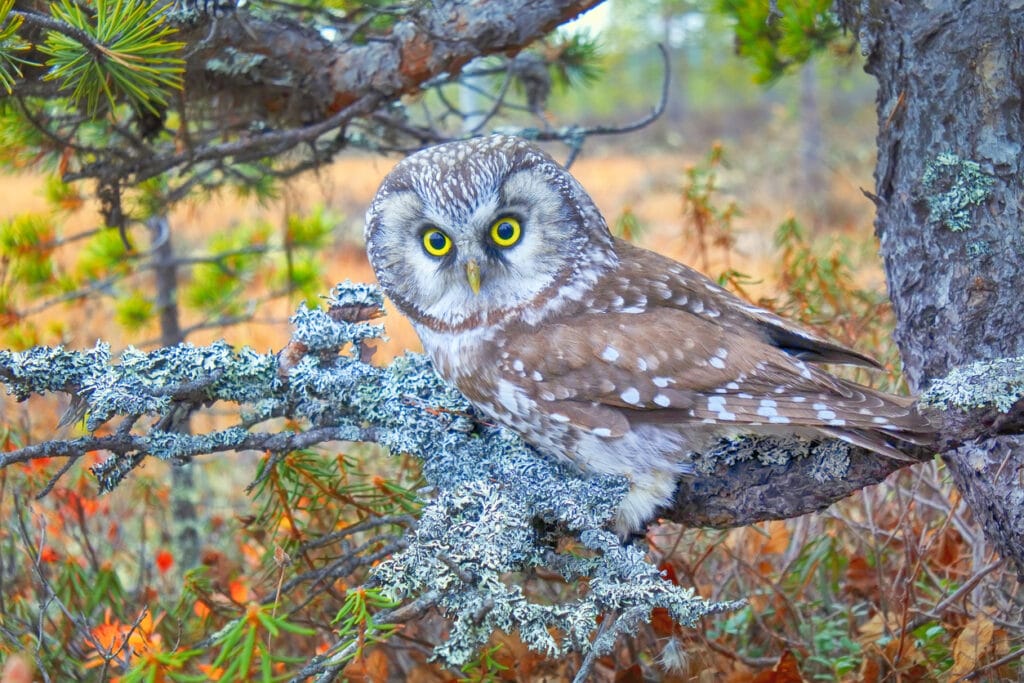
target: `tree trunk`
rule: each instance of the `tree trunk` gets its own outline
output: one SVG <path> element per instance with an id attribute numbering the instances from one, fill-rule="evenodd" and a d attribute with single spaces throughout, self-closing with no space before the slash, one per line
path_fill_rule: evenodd
<path id="1" fill-rule="evenodd" d="M 866 70 L 877 78 L 878 160 L 875 174 L 877 201 L 876 226 L 897 321 L 896 337 L 910 385 L 917 391 L 955 367 L 974 361 L 1024 354 L 1024 299 L 1021 295 L 1024 256 L 1022 165 L 1024 66 L 1024 2 L 862 2 L 843 0 L 838 8 L 857 29 L 867 59 Z M 999 437 L 943 453 L 960 491 L 1000 552 L 1014 563 L 1024 581 L 1024 437 Z"/>
<path id="2" fill-rule="evenodd" d="M 167 216 L 162 215 L 153 217 L 146 223 L 153 235 L 154 274 L 156 293 L 156 306 L 160 323 L 160 341 L 162 346 L 173 346 L 184 341 L 177 301 L 177 265 L 171 240 L 171 233 Z M 190 462 L 171 468 L 171 531 L 173 535 L 177 566 L 182 571 L 198 566 L 200 551 L 199 543 L 198 516 L 195 503 L 196 491 L 193 471 Z M 189 415 L 185 413 L 175 415 L 167 430 L 185 433 L 189 432 Z"/>

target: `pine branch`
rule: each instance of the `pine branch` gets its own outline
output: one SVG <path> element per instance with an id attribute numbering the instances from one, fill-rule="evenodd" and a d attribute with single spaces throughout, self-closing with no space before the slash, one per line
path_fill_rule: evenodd
<path id="1" fill-rule="evenodd" d="M 31 11 L 17 10 L 11 10 L 11 15 L 21 18 L 26 26 L 60 33 L 77 42 L 84 48 L 98 61 L 104 59 L 104 53 L 100 44 L 96 42 L 90 34 L 82 29 L 44 14 Z"/>
<path id="2" fill-rule="evenodd" d="M 55 156 L 77 151 L 61 159 L 64 180 L 96 179 L 102 187 L 130 188 L 157 176 L 169 179 L 163 198 L 173 204 L 198 186 L 210 188 L 225 184 L 251 185 L 253 179 L 234 173 L 239 165 L 258 165 L 261 177 L 289 177 L 328 162 L 345 147 L 379 150 L 419 147 L 458 135 L 440 121 L 410 124 L 400 98 L 460 81 L 459 69 L 479 57 L 491 55 L 510 64 L 505 86 L 487 95 L 490 105 L 482 123 L 516 106 L 509 98 L 513 56 L 560 25 L 597 4 L 598 0 L 517 0 L 508 3 L 414 2 L 382 8 L 357 8 L 348 13 L 317 11 L 287 3 L 253 4 L 230 8 L 223 17 L 177 3 L 145 19 L 153 31 L 118 48 L 119 33 L 105 31 L 90 17 L 57 2 L 61 17 L 29 13 L 27 31 L 49 58 L 48 67 L 31 70 L 14 84 L 14 93 L 22 98 L 25 116 L 54 143 L 46 150 Z M 90 122 L 105 130 L 104 145 L 94 149 L 95 127 L 89 136 L 60 114 L 71 86 L 77 98 L 86 98 L 91 112 L 104 115 Z M 173 100 L 162 95 L 174 77 L 169 43 L 154 32 L 166 24 L 184 44 L 184 88 Z M 544 118 L 531 108 L 526 114 L 538 123 L 533 134 L 577 144 L 586 133 L 576 130 L 549 130 Z M 155 51 L 138 61 L 139 74 L 123 68 L 142 45 Z M 107 214 L 108 224 L 119 225 L 133 217 Z M 56 77 L 68 86 L 53 90 L 48 84 Z M 47 46 L 39 45 L 40 36 L 49 37 Z M 157 54 L 155 41 L 167 49 Z M 103 74 L 116 76 L 109 85 Z"/>

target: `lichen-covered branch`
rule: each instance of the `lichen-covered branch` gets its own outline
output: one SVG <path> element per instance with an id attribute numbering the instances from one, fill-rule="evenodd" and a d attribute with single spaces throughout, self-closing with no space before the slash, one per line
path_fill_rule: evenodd
<path id="1" fill-rule="evenodd" d="M 343 319 L 361 319 L 360 311 L 378 307 L 378 292 L 362 285 L 336 291 L 331 315 L 302 307 L 296 315 L 293 341 L 279 357 L 258 354 L 247 347 L 237 351 L 222 341 L 203 348 L 185 344 L 144 353 L 128 348 L 115 363 L 105 343 L 85 351 L 38 347 L 19 354 L 0 350 L 0 378 L 20 401 L 34 394 L 61 392 L 73 396 L 72 410 L 82 411 L 89 436 L 35 444 L 0 454 L 0 467 L 44 457 L 74 457 L 92 450 L 108 451 L 112 458 L 95 469 L 102 488 L 109 491 L 146 455 L 182 463 L 200 455 L 236 450 L 258 450 L 282 453 L 331 441 L 378 442 L 397 452 L 410 452 L 423 459 L 429 476 L 439 486 L 452 489 L 467 477 L 467 467 L 478 473 L 495 468 L 530 492 L 534 469 L 545 461 L 518 443 L 510 454 L 502 440 L 497 464 L 460 458 L 456 471 L 435 468 L 432 437 L 423 438 L 422 419 L 447 424 L 444 448 L 477 450 L 476 435 L 483 429 L 466 402 L 434 376 L 425 358 L 410 354 L 382 370 L 360 360 L 361 344 L 382 334 L 378 326 Z M 879 481 L 903 465 L 834 440 L 812 442 L 774 437 L 743 437 L 696 459 L 698 473 L 681 481 L 675 505 L 664 517 L 693 526 L 729 527 L 819 510 L 856 490 Z M 979 438 L 1024 431 L 1024 360 L 1005 359 L 956 370 L 922 396 L 921 404 L 938 426 L 942 452 Z M 239 425 L 207 434 L 183 434 L 159 428 L 172 414 L 226 401 L 245 406 Z M 307 420 L 309 428 L 302 432 L 258 431 L 256 425 L 278 416 Z M 528 501 L 531 509 L 560 505 L 541 492 Z M 923 461 L 932 458 L 936 450 L 918 446 L 906 453 Z M 109 422 L 119 425 L 106 435 L 92 434 Z M 350 356 L 337 357 L 338 348 L 354 343 Z M 142 416 L 154 418 L 148 431 L 139 426 Z M 563 467 L 557 475 L 568 480 L 576 475 Z M 580 529 L 582 516 L 568 526 Z M 416 391 L 402 387 L 411 380 Z"/>
<path id="2" fill-rule="evenodd" d="M 453 620 L 450 635 L 436 652 L 452 665 L 466 662 L 496 629 L 518 632 L 529 646 L 554 657 L 570 651 L 608 651 L 617 636 L 649 617 L 652 607 L 665 607 L 681 623 L 692 624 L 703 615 L 733 606 L 709 603 L 662 578 L 637 547 L 624 545 L 606 528 L 628 486 L 621 478 L 586 476 L 531 449 L 515 435 L 484 422 L 461 395 L 438 378 L 426 357 L 409 353 L 383 368 L 369 364 L 368 346 L 383 330 L 370 322 L 381 309 L 381 292 L 368 285 L 341 285 L 331 294 L 329 311 L 299 307 L 292 343 L 278 356 L 233 349 L 223 341 L 204 348 L 185 344 L 144 353 L 129 348 L 114 360 L 105 344 L 86 351 L 39 347 L 23 353 L 0 352 L 0 377 L 18 399 L 55 391 L 72 395 L 90 435 L 32 445 L 0 455 L 0 467 L 40 457 L 76 458 L 93 449 L 108 451 L 109 459 L 94 468 L 102 490 L 112 489 L 146 457 L 153 456 L 179 463 L 222 451 L 256 449 L 278 454 L 332 441 L 376 442 L 396 453 L 409 453 L 421 460 L 429 501 L 406 544 L 376 567 L 372 578 L 387 596 L 406 603 L 427 595 Z M 675 507 L 665 516 L 694 525 L 726 527 L 817 510 L 903 465 L 836 441 L 806 442 L 773 438 L 740 438 L 697 457 L 697 473 L 681 482 Z M 1003 415 L 1004 427 L 1020 415 L 1024 385 L 1024 362 L 1019 359 L 968 369 L 936 386 L 926 399 L 938 422 L 953 414 L 959 434 L 946 434 L 947 443 L 983 436 L 997 421 L 978 421 L 970 428 L 962 415 Z M 538 567 L 553 569 L 570 581 L 585 580 L 586 592 L 567 604 L 532 603 L 508 575 Z M 228 402 L 239 404 L 238 424 L 206 434 L 182 434 L 169 429 L 174 415 Z M 282 416 L 306 425 L 304 431 L 280 431 L 266 425 Z M 576 553 L 556 551 L 556 538 L 575 538 Z M 598 615 L 615 615 L 594 639 Z"/>
<path id="3" fill-rule="evenodd" d="M 0 352 L 0 375 L 17 398 L 60 391 L 74 396 L 91 435 L 29 446 L 0 456 L 0 466 L 45 456 L 75 457 L 100 447 L 111 455 L 94 469 L 103 490 L 116 486 L 146 456 L 181 462 L 219 451 L 252 448 L 278 453 L 329 441 L 371 441 L 421 459 L 430 500 L 407 545 L 377 566 L 372 579 L 396 600 L 411 601 L 429 593 L 454 623 L 450 634 L 437 653 L 453 665 L 466 662 L 496 629 L 515 631 L 532 647 L 550 655 L 595 648 L 607 652 L 617 636 L 648 617 L 653 607 L 665 607 L 681 623 L 693 625 L 704 614 L 732 607 L 732 603 L 711 604 L 663 578 L 636 547 L 624 547 L 606 527 L 627 487 L 624 479 L 588 478 L 535 452 L 514 435 L 483 422 L 461 395 L 441 381 L 424 356 L 409 354 L 382 368 L 365 363 L 367 342 L 383 334 L 380 327 L 366 321 L 382 304 L 379 290 L 365 285 L 348 285 L 333 291 L 330 312 L 303 307 L 293 316 L 294 339 L 279 357 L 217 343 L 205 348 L 184 344 L 145 353 L 130 349 L 114 360 L 105 344 L 84 352 L 42 347 L 23 353 Z M 589 589 L 571 602 L 555 605 L 532 602 L 506 575 L 542 566 L 554 569 L 570 580 L 584 580 Z M 228 401 L 242 407 L 237 425 L 206 434 L 183 434 L 169 430 L 172 415 Z M 275 432 L 259 426 L 283 416 L 307 424 L 305 432 Z M 553 539 L 566 535 L 578 539 L 579 554 L 557 552 Z M 592 643 L 598 615 L 614 612 L 619 617 Z M 109 425 L 110 435 L 93 434 Z"/>
<path id="4" fill-rule="evenodd" d="M 759 437 L 750 436 L 720 445 L 718 449 L 700 459 L 702 471 L 695 477 L 680 480 L 672 508 L 664 510 L 664 518 L 690 526 L 728 528 L 769 520 L 789 518 L 821 510 L 860 489 L 880 482 L 907 463 L 887 458 L 836 440 L 810 442 L 795 438 Z M 925 460 L 934 456 L 934 451 L 919 448 L 907 455 Z"/>
<path id="5" fill-rule="evenodd" d="M 680 481 L 673 507 L 665 512 L 665 518 L 691 526 L 731 527 L 772 519 L 783 519 L 817 511 L 862 488 L 883 481 L 890 473 L 907 465 L 837 441 L 811 442 L 773 437 L 746 437 L 721 445 L 714 453 L 698 460 L 702 471 L 695 477 Z M 936 427 L 938 437 L 936 447 L 908 446 L 905 455 L 923 461 L 958 448 L 1005 434 L 1024 434 L 1024 357 L 979 362 L 953 371 L 946 377 L 932 383 L 919 399 L 919 407 Z"/>

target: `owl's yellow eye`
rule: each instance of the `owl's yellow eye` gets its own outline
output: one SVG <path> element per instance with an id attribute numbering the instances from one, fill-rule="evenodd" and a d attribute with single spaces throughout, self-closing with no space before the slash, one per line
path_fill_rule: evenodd
<path id="1" fill-rule="evenodd" d="M 514 218 L 506 216 L 498 219 L 492 226 L 490 234 L 492 239 L 495 244 L 501 247 L 509 247 L 514 245 L 520 240 L 522 233 L 521 227 L 518 221 Z"/>
<path id="2" fill-rule="evenodd" d="M 428 254 L 437 257 L 441 257 L 447 254 L 451 251 L 453 245 L 450 237 L 440 230 L 436 228 L 430 228 L 423 233 L 422 239 L 424 248 Z"/>

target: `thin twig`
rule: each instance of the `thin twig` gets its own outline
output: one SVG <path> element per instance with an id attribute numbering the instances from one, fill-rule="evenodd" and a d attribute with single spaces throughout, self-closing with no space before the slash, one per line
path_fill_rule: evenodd
<path id="1" fill-rule="evenodd" d="M 107 58 L 103 47 L 92 38 L 88 33 L 81 29 L 49 16 L 28 11 L 13 9 L 9 13 L 23 19 L 25 24 L 63 34 L 75 40 L 88 50 L 95 61 L 103 61 Z"/>
<path id="2" fill-rule="evenodd" d="M 605 614 L 591 644 L 590 648 L 583 660 L 573 679 L 573 683 L 584 683 L 591 674 L 600 654 L 595 646 L 600 639 L 612 626 L 618 618 L 617 613 L 611 612 Z"/>
<path id="3" fill-rule="evenodd" d="M 986 576 L 1005 564 L 1005 559 L 1001 558 L 980 569 L 966 581 L 956 590 L 928 611 L 914 618 L 902 629 L 902 633 L 910 633 L 932 620 L 941 618 L 942 613 L 973 590 L 981 581 Z"/>
<path id="4" fill-rule="evenodd" d="M 288 683 L 300 683 L 312 676 L 317 676 L 318 683 L 327 683 L 335 678 L 359 647 L 358 641 L 352 641 L 334 654 L 315 657 L 304 667 L 293 675 Z M 384 610 L 374 615 L 374 623 L 379 626 L 401 624 L 424 615 L 440 601 L 440 592 L 432 590 L 409 603 L 389 610 Z M 340 646 L 344 640 L 335 645 Z"/>
<path id="5" fill-rule="evenodd" d="M 15 508 L 20 538 L 23 545 L 28 552 L 33 572 L 43 589 L 40 601 L 45 601 L 46 605 L 41 607 L 40 613 L 46 613 L 46 607 L 51 603 L 55 604 L 69 621 L 80 631 L 85 641 L 98 652 L 106 651 L 103 644 L 97 640 L 90 625 L 82 617 L 73 615 L 55 591 L 43 570 L 42 551 L 45 544 L 46 525 L 41 523 L 39 534 L 39 544 L 34 543 L 25 521 L 23 512 L 25 507 L 19 496 L 15 496 Z M 37 639 L 40 643 L 45 640 L 43 630 L 43 620 L 40 618 Z"/>
<path id="6" fill-rule="evenodd" d="M 64 476 L 76 462 L 80 459 L 81 455 L 73 455 L 64 462 L 57 472 L 53 474 L 47 483 L 35 496 L 38 501 L 51 492 L 60 478 Z"/>
<path id="7" fill-rule="evenodd" d="M 77 457 L 89 451 L 101 450 L 120 455 L 132 453 L 148 453 L 149 443 L 145 435 L 131 435 L 116 434 L 101 436 L 89 436 L 66 440 L 54 440 L 28 446 L 0 454 L 0 469 L 10 465 L 47 457 Z M 366 442 L 376 442 L 376 431 L 368 428 L 353 428 L 347 425 L 332 425 L 314 428 L 304 432 L 260 432 L 252 433 L 238 443 L 213 445 L 202 454 L 232 451 L 298 450 L 325 442 L 355 440 Z M 194 455 L 185 455 L 188 460 Z"/>
<path id="8" fill-rule="evenodd" d="M 541 132 L 536 136 L 536 140 L 547 141 L 581 140 L 589 136 L 600 135 L 618 135 L 636 131 L 649 125 L 655 121 L 663 114 L 667 107 L 671 77 L 671 66 L 668 50 L 662 43 L 658 47 L 662 57 L 664 70 L 659 101 L 649 114 L 637 120 L 627 124 L 610 126 L 606 125 L 590 127 L 574 127 L 567 129 L 563 129 L 549 133 Z M 566 168 L 570 167 L 579 151 L 576 146 L 570 149 L 570 155 L 564 164 Z"/>
<path id="9" fill-rule="evenodd" d="M 704 638 L 703 642 L 713 651 L 723 655 L 733 660 L 738 661 L 751 668 L 756 669 L 772 666 L 778 663 L 778 657 L 753 657 L 747 656 L 724 646 L 708 638 Z"/>
<path id="10" fill-rule="evenodd" d="M 1020 648 L 983 666 L 977 668 L 970 673 L 957 679 L 957 681 L 965 681 L 974 680 L 980 677 L 987 672 L 1024 657 L 1024 648 Z"/>
<path id="11" fill-rule="evenodd" d="M 342 529 L 306 542 L 299 546 L 299 551 L 303 552 L 335 543 L 348 536 L 376 529 L 383 526 L 399 526 L 410 530 L 415 524 L 415 518 L 410 515 L 386 515 L 388 516 L 373 517 L 354 524 L 349 525 Z"/>

